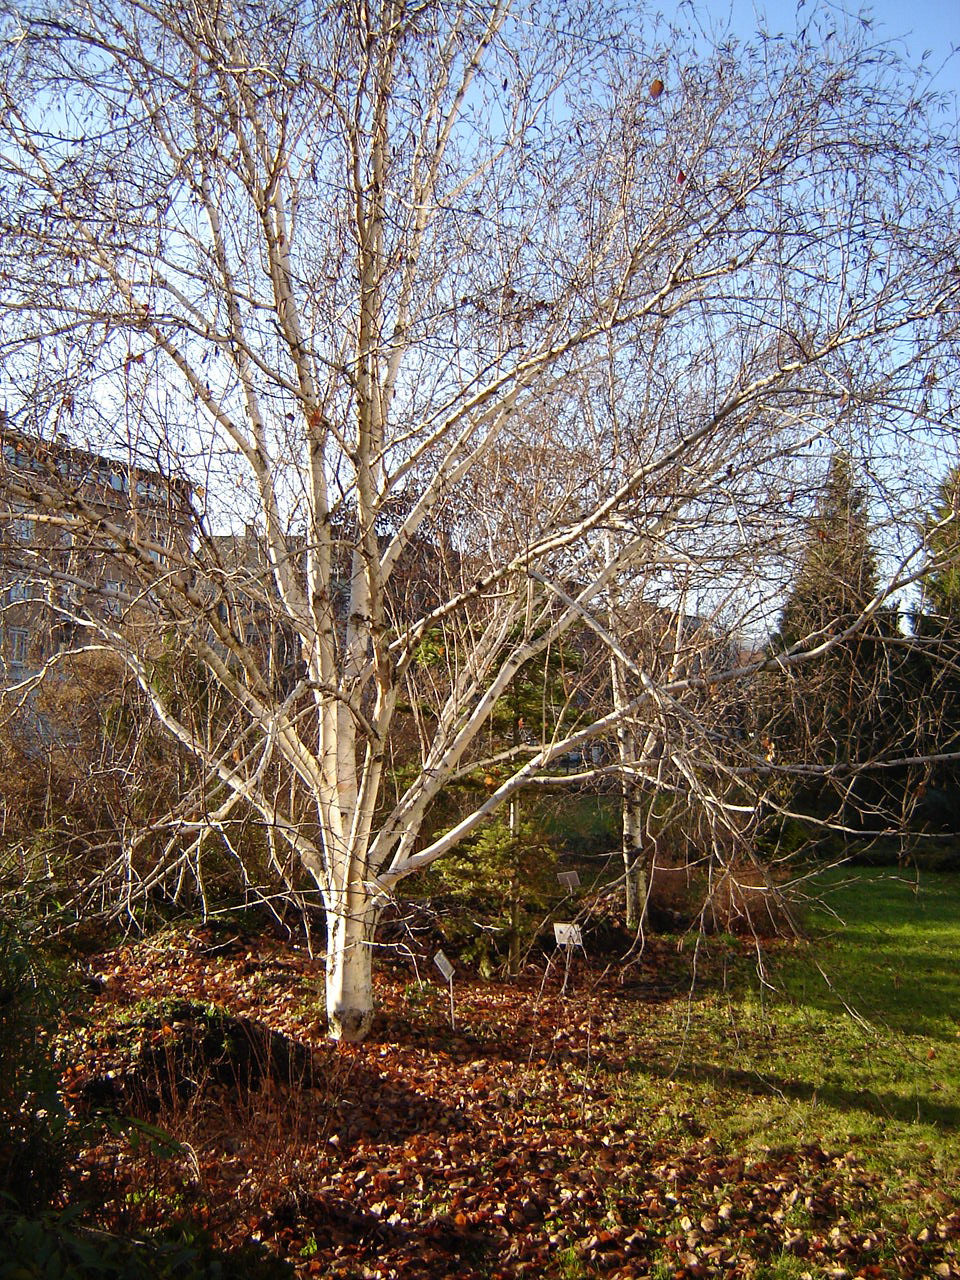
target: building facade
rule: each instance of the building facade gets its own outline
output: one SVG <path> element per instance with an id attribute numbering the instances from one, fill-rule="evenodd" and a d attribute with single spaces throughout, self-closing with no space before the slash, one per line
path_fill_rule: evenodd
<path id="1" fill-rule="evenodd" d="M 150 574 L 162 572 L 177 549 L 190 546 L 190 487 L 153 469 L 130 465 L 57 439 L 45 440 L 18 433 L 0 415 L 0 683 L 10 685 L 35 674 L 53 654 L 103 627 L 131 624 L 149 613 Z"/>

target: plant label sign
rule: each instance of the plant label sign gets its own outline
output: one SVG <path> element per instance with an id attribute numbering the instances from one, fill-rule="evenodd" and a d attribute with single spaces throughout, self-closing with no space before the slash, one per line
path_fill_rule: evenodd
<path id="1" fill-rule="evenodd" d="M 453 986 L 454 967 L 441 949 L 434 957 L 434 964 L 448 985 L 450 1021 L 451 1030 L 455 1029 L 454 991 Z"/>
<path id="2" fill-rule="evenodd" d="M 580 927 L 572 923 L 554 923 L 554 929 L 556 945 L 568 948 L 577 947 L 582 947 L 582 937 Z"/>
<path id="3" fill-rule="evenodd" d="M 570 891 L 576 889 L 580 883 L 580 878 L 577 870 L 570 870 L 557 873 L 557 879 L 560 885 Z"/>

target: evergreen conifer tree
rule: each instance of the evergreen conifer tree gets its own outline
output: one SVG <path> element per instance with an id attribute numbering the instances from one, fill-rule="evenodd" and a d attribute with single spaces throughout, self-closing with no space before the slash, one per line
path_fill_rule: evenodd
<path id="1" fill-rule="evenodd" d="M 896 691 L 891 673 L 889 640 L 897 631 L 896 610 L 884 607 L 863 622 L 864 613 L 878 592 L 877 562 L 871 543 L 866 497 L 848 454 L 838 451 L 833 457 L 796 566 L 794 578 L 772 646 L 774 652 L 812 651 L 827 645 L 823 656 L 786 668 L 773 682 L 770 716 L 766 733 L 780 762 L 796 765 L 798 777 L 791 804 L 809 815 L 857 828 L 880 828 L 891 798 L 882 774 L 862 775 L 853 767 L 875 761 L 899 735 Z"/>
<path id="2" fill-rule="evenodd" d="M 929 569 L 923 580 L 921 615 L 933 629 L 939 628 L 960 635 L 960 468 L 954 467 L 940 484 L 933 510 L 926 522 L 926 535 Z"/>
<path id="3" fill-rule="evenodd" d="M 920 653 L 915 665 L 914 697 L 919 710 L 917 750 L 920 755 L 939 756 L 960 751 L 960 468 L 954 467 L 942 480 L 932 509 L 924 522 L 928 569 L 923 579 L 920 608 L 912 619 Z M 929 762 L 922 770 L 918 816 L 923 824 L 942 830 L 960 830 L 960 763 L 942 759 Z"/>
<path id="4" fill-rule="evenodd" d="M 877 591 L 876 561 L 871 547 L 865 497 L 862 487 L 857 483 L 850 458 L 845 452 L 837 452 L 832 459 L 821 497 L 810 523 L 807 543 L 802 550 L 793 586 L 782 612 L 779 633 L 780 644 L 788 649 L 801 642 L 804 648 L 812 648 L 852 626 Z"/>

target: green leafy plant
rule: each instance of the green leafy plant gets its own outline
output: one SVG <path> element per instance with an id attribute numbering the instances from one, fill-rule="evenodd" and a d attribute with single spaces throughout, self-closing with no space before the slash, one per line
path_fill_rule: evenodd
<path id="1" fill-rule="evenodd" d="M 524 947 L 531 943 L 561 895 L 556 880 L 557 853 L 536 817 L 514 814 L 514 818 L 499 816 L 487 824 L 474 840 L 442 861 L 435 871 L 439 889 L 453 906 L 449 924 L 464 957 L 475 959 L 486 976 L 500 963 L 513 975 L 520 972 Z"/>
<path id="2" fill-rule="evenodd" d="M 0 1280 L 189 1280 L 226 1280 L 227 1276 L 243 1280 L 279 1280 L 292 1274 L 290 1267 L 254 1244 L 226 1254 L 214 1247 L 206 1235 L 182 1224 L 145 1239 L 127 1239 L 83 1225 L 72 1212 L 59 1212 L 32 1218 L 0 1214 L 0 1232 L 6 1243 L 6 1254 L 0 1261 Z"/>

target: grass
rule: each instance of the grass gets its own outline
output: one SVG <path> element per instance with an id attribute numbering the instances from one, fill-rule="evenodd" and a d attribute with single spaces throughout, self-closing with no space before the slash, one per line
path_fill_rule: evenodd
<path id="1" fill-rule="evenodd" d="M 809 910 L 807 942 L 775 948 L 761 963 L 728 939 L 708 943 L 703 965 L 715 978 L 694 991 L 689 1001 L 662 1006 L 651 1029 L 649 1013 L 637 1019 L 641 1046 L 625 1096 L 631 1105 L 657 1115 L 660 1127 L 682 1135 L 710 1133 L 725 1147 L 749 1155 L 810 1142 L 838 1152 L 853 1151 L 868 1169 L 880 1175 L 885 1197 L 900 1207 L 907 1221 L 931 1188 L 955 1188 L 960 1177 L 960 876 L 908 876 L 869 869 L 820 874 L 807 887 L 818 900 Z"/>
<path id="2" fill-rule="evenodd" d="M 303 1274 L 447 1276 L 455 1254 L 462 1273 L 574 1280 L 600 1274 L 663 1280 L 682 1274 L 787 1280 L 838 1274 L 922 1278 L 956 1273 L 960 1171 L 960 876 L 913 879 L 863 870 L 815 877 L 805 942 L 771 946 L 761 965 L 749 942 L 728 935 L 697 943 L 698 982 L 685 998 L 693 942 L 657 937 L 636 967 L 602 969 L 583 961 L 566 995 L 529 977 L 517 985 L 459 979 L 456 1035 L 449 1030 L 444 990 L 410 981 L 407 969 L 382 967 L 380 1041 L 343 1051 L 322 1047 L 315 1016 L 300 1007 L 322 970 L 305 952 L 252 940 L 227 956 L 190 945 L 190 934 L 123 947 L 96 960 L 112 985 L 96 999 L 70 1091 L 126 1070 L 125 1033 L 150 1057 L 166 999 L 216 1000 L 230 1018 L 242 1018 L 314 1044 L 323 1073 L 320 1090 L 252 1089 L 206 1077 L 183 1053 L 177 1060 L 204 1088 L 185 1101 L 160 1089 L 158 1123 L 183 1142 L 176 1152 L 99 1139 L 82 1147 L 78 1169 L 98 1178 L 98 1224 L 111 1231 L 149 1233 L 178 1205 L 226 1246 L 251 1234 Z"/>

